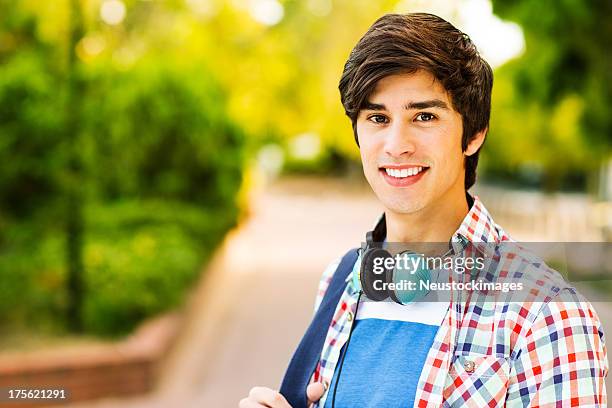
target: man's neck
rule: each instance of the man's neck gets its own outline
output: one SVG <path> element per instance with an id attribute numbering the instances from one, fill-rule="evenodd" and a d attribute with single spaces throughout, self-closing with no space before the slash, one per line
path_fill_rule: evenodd
<path id="1" fill-rule="evenodd" d="M 385 211 L 386 217 L 387 241 L 392 242 L 416 243 L 423 242 L 448 242 L 452 236 L 457 230 L 467 214 L 469 209 L 464 190 L 460 196 L 450 199 L 447 198 L 414 213 L 408 214 L 403 214 L 390 211 Z"/>

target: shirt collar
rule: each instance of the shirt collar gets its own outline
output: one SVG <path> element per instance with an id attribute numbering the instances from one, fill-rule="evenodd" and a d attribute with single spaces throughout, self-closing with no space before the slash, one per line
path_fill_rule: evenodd
<path id="1" fill-rule="evenodd" d="M 453 238 L 457 237 L 462 237 L 469 242 L 488 243 L 497 243 L 501 241 L 501 237 L 490 214 L 478 197 L 474 196 L 472 205 L 457 231 L 453 234 Z"/>

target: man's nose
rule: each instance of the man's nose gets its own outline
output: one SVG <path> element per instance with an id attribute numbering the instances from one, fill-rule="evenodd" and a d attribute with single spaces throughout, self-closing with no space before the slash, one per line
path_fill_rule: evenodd
<path id="1" fill-rule="evenodd" d="M 410 155 L 415 152 L 416 146 L 414 136 L 406 123 L 395 122 L 388 130 L 385 141 L 385 153 L 393 157 L 400 157 L 403 155 Z"/>

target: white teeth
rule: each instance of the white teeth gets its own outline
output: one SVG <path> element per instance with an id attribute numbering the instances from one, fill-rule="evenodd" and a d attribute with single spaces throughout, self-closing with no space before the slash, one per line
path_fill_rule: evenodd
<path id="1" fill-rule="evenodd" d="M 386 173 L 390 176 L 397 178 L 403 178 L 411 176 L 413 176 L 419 173 L 423 170 L 423 166 L 419 166 L 415 167 L 402 169 L 397 169 L 385 168 Z"/>

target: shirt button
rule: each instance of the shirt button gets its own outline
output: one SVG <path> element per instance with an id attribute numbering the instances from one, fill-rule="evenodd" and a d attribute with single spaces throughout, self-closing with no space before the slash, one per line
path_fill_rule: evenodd
<path id="1" fill-rule="evenodd" d="M 475 368 L 475 363 L 472 361 L 465 361 L 464 366 L 465 371 L 469 373 L 470 373 L 474 372 Z"/>
<path id="2" fill-rule="evenodd" d="M 350 322 L 353 320 L 354 316 L 355 315 L 351 312 L 349 312 L 347 316 L 347 321 Z"/>

